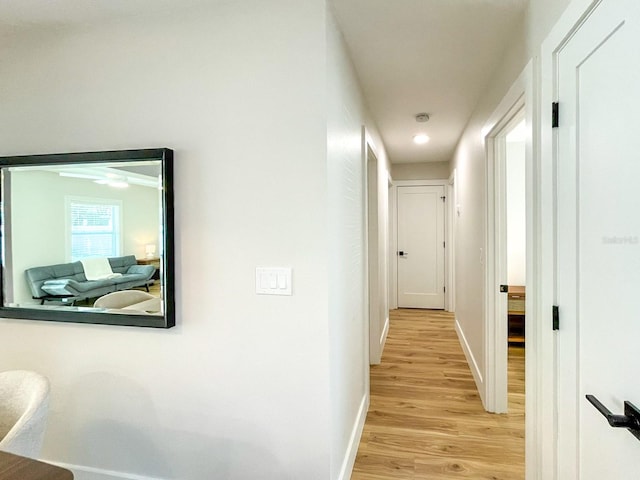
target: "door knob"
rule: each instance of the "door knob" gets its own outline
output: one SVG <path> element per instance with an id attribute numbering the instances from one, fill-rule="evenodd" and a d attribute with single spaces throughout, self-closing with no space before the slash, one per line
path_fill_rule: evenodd
<path id="1" fill-rule="evenodd" d="M 398 251 L 398 255 L 402 257 L 404 257 L 408 256 L 408 252 L 402 251 Z"/>
<path id="2" fill-rule="evenodd" d="M 636 438 L 640 440 L 640 410 L 630 402 L 626 401 L 624 403 L 624 414 L 620 415 L 614 414 L 609 410 L 593 395 L 586 395 L 586 399 L 606 418 L 610 426 L 617 428 L 627 428 Z"/>

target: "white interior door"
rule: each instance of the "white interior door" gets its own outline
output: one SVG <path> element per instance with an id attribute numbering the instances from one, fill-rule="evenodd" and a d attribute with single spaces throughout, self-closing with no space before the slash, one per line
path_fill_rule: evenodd
<path id="1" fill-rule="evenodd" d="M 398 306 L 408 308 L 443 309 L 445 288 L 444 263 L 444 186 L 399 186 L 398 191 L 398 244 Z"/>
<path id="2" fill-rule="evenodd" d="M 640 146 L 640 55 L 640 2 L 636 0 L 603 0 L 584 21 L 557 54 L 557 73 L 560 120 L 557 141 L 557 274 L 556 291 L 561 323 L 557 336 L 558 479 L 605 480 L 634 480 L 640 477 L 640 441 L 624 428 L 611 428 L 605 419 L 584 397 L 591 393 L 615 414 L 622 414 L 624 400 L 640 405 L 640 355 L 637 344 L 640 333 Z"/>

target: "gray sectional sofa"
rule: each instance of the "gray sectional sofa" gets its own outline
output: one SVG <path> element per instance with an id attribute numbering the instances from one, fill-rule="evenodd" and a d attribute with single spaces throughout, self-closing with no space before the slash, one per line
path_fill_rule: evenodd
<path id="1" fill-rule="evenodd" d="M 116 277 L 90 281 L 86 279 L 82 263 L 78 261 L 69 263 L 29 268 L 25 272 L 28 284 L 34 299 L 38 299 L 43 303 L 47 300 L 63 299 L 67 302 L 83 299 L 96 298 L 111 292 L 129 289 L 135 287 L 146 287 L 148 292 L 148 286 L 153 283 L 152 277 L 156 269 L 154 265 L 138 265 L 134 255 L 108 258 L 112 271 L 122 275 Z"/>

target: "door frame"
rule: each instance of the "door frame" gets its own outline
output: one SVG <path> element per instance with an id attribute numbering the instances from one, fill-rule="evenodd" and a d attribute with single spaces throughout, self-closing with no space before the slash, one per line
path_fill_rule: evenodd
<path id="1" fill-rule="evenodd" d="M 449 269 L 449 254 L 451 247 L 448 242 L 449 236 L 449 216 L 447 213 L 449 210 L 448 179 L 435 179 L 433 180 L 393 180 L 389 193 L 390 197 L 390 204 L 393 208 L 389 210 L 390 237 L 389 252 L 390 288 L 392 292 L 390 306 L 396 310 L 398 307 L 397 296 L 398 280 L 397 271 L 398 267 L 397 244 L 398 222 L 398 187 L 409 186 L 442 186 L 445 192 L 444 219 L 444 237 L 447 241 L 445 252 L 445 285 L 447 292 L 450 289 L 448 267 Z M 448 295 L 445 295 L 445 303 L 444 307 L 445 311 L 449 311 L 448 302 Z"/>
<path id="2" fill-rule="evenodd" d="M 364 233 L 363 237 L 364 249 L 364 271 L 366 326 L 366 356 L 365 363 L 367 367 L 366 377 L 369 382 L 369 365 L 379 364 L 389 328 L 387 282 L 388 221 L 385 207 L 388 203 L 386 196 L 388 189 L 388 180 L 386 174 L 384 178 L 384 189 L 382 189 L 381 173 L 387 170 L 382 168 L 379 152 L 368 130 L 363 125 L 362 136 L 363 203 Z M 370 215 L 370 200 L 374 198 L 375 223 L 371 226 Z"/>
<path id="3" fill-rule="evenodd" d="M 502 413 L 507 412 L 507 356 L 508 352 L 507 317 L 507 300 L 505 294 L 500 292 L 498 287 L 502 281 L 506 284 L 506 185 L 505 181 L 506 161 L 504 145 L 499 139 L 516 116 L 524 110 L 524 116 L 528 131 L 525 146 L 526 180 L 526 286 L 527 290 L 526 303 L 527 321 L 525 325 L 527 342 L 525 353 L 525 383 L 536 377 L 535 356 L 530 353 L 536 351 L 536 335 L 529 332 L 537 320 L 535 302 L 537 291 L 535 283 L 535 229 L 533 223 L 535 216 L 534 192 L 535 178 L 535 158 L 536 118 L 533 83 L 535 65 L 530 61 L 509 90 L 482 129 L 486 151 L 486 259 L 485 282 L 485 360 L 486 364 L 485 409 L 491 412 Z M 535 388 L 526 383 L 525 409 L 534 404 Z M 527 411 L 527 420 L 533 412 Z"/>
<path id="4" fill-rule="evenodd" d="M 538 269 L 537 282 L 538 294 L 536 300 L 538 311 L 547 313 L 536 326 L 538 369 L 536 383 L 538 407 L 536 413 L 535 424 L 538 447 L 530 463 L 535 463 L 535 471 L 532 464 L 527 466 L 527 480 L 557 480 L 557 455 L 558 451 L 557 434 L 557 389 L 556 385 L 557 353 L 556 335 L 551 326 L 551 311 L 555 302 L 556 234 L 558 227 L 555 216 L 557 202 L 555 185 L 556 177 L 557 134 L 552 127 L 551 104 L 558 100 L 557 63 L 557 54 L 592 11 L 597 7 L 601 0 L 573 0 L 567 7 L 542 44 L 540 63 L 540 103 L 543 114 L 540 115 L 540 146 L 537 179 L 538 216 L 536 225 L 538 256 L 536 265 Z"/>
<path id="5" fill-rule="evenodd" d="M 487 410 L 496 413 L 508 413 L 508 305 L 506 293 L 499 290 L 498 286 L 507 284 L 508 275 L 507 260 L 507 172 L 506 137 L 510 130 L 526 116 L 526 105 L 524 92 L 509 106 L 515 96 L 521 89 L 517 88 L 511 96 L 506 97 L 505 109 L 499 109 L 502 116 L 494 125 L 485 138 L 487 161 L 486 177 L 487 185 L 487 267 L 485 273 L 486 296 L 485 311 L 487 322 L 486 336 L 487 386 L 485 401 Z M 525 155 L 525 163 L 530 164 L 530 148 Z M 528 135 L 529 143 L 532 135 Z"/>
<path id="6" fill-rule="evenodd" d="M 389 267 L 388 274 L 389 281 L 388 284 L 388 304 L 390 309 L 398 309 L 397 292 L 397 270 L 395 266 L 397 259 L 397 240 L 395 220 L 396 206 L 397 199 L 395 186 L 391 175 L 388 175 L 388 211 L 389 220 L 388 231 L 388 242 L 387 263 Z"/>
<path id="7" fill-rule="evenodd" d="M 445 307 L 448 312 L 455 313 L 455 304 L 456 266 L 455 262 L 456 250 L 456 240 L 457 218 L 459 214 L 457 202 L 456 168 L 454 169 L 449 177 L 446 192 L 446 216 L 445 225 L 446 245 L 449 246 L 445 249 L 446 267 L 446 274 L 445 283 L 447 290 L 445 297 Z"/>

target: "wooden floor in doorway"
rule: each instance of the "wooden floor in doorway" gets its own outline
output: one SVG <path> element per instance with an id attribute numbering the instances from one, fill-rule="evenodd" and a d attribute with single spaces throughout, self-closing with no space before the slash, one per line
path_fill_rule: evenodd
<path id="1" fill-rule="evenodd" d="M 509 347 L 509 414 L 495 415 L 484 411 L 469 368 L 455 332 L 453 315 L 442 311 L 400 309 L 391 312 L 389 333 L 381 364 L 371 368 L 371 401 L 351 480 L 439 480 L 462 479 L 487 480 L 524 480 L 524 348 Z"/>

